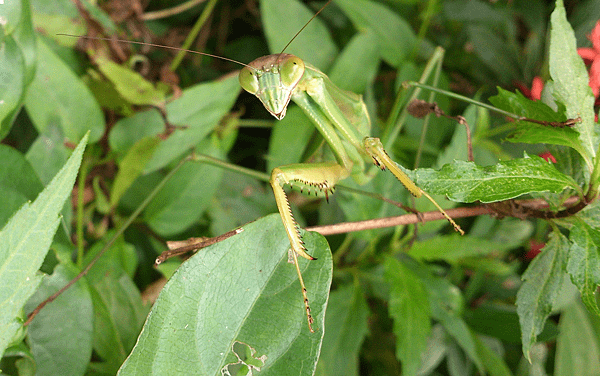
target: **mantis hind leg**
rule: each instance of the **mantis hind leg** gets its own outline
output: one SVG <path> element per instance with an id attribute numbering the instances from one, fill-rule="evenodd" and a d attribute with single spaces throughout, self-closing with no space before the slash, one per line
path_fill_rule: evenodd
<path id="1" fill-rule="evenodd" d="M 373 159 L 375 164 L 383 170 L 388 169 L 404 186 L 412 195 L 418 198 L 424 196 L 436 206 L 436 207 L 442 214 L 452 225 L 456 231 L 463 235 L 464 235 L 464 231 L 454 221 L 439 205 L 432 197 L 416 185 L 398 166 L 389 156 L 384 149 L 382 144 L 378 138 L 370 137 L 366 137 L 363 142 L 365 150 Z"/>
<path id="2" fill-rule="evenodd" d="M 339 180 L 348 176 L 348 170 L 339 164 L 331 163 L 295 164 L 283 166 L 273 169 L 270 180 L 280 215 L 291 245 L 291 260 L 295 263 L 302 292 L 310 332 L 314 332 L 312 325 L 314 321 L 311 315 L 307 292 L 298 263 L 298 255 L 310 260 L 316 259 L 308 254 L 299 232 L 299 228 L 293 216 L 287 196 L 283 188 L 286 185 L 292 185 L 296 183 L 315 190 L 315 193 L 323 193 L 328 199 L 328 195 L 332 193 L 335 185 Z"/>

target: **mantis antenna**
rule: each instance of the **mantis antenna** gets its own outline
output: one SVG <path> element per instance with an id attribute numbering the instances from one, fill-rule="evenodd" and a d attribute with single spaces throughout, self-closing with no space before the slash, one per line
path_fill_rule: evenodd
<path id="1" fill-rule="evenodd" d="M 321 11 L 325 9 L 329 4 L 333 0 L 328 0 L 327 3 L 320 8 L 306 23 L 291 39 L 285 46 L 280 53 L 281 55 L 307 26 L 321 13 Z"/>
<path id="2" fill-rule="evenodd" d="M 183 51 L 200 55 L 206 56 L 223 60 L 235 63 L 249 68 L 250 69 L 255 69 L 248 65 L 239 61 L 220 56 L 202 52 L 192 50 L 169 46 L 157 44 L 144 42 L 132 41 L 121 39 L 110 38 L 104 37 L 94 37 L 78 35 L 67 34 L 63 33 L 59 33 L 55 35 L 86 39 L 91 40 L 95 40 L 114 41 L 124 43 L 140 45 L 149 46 L 179 51 Z"/>

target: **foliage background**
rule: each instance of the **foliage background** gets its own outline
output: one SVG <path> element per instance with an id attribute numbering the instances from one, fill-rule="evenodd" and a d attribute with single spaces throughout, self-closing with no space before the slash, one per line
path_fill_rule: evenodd
<path id="1" fill-rule="evenodd" d="M 307 235 L 320 261 L 302 265 L 320 332 L 310 337 L 293 267 L 286 263 L 286 240 L 279 227 L 270 187 L 260 180 L 274 167 L 323 154 L 309 121 L 293 106 L 284 120 L 275 122 L 256 99 L 240 91 L 233 63 L 188 54 L 174 72 L 169 69 L 175 52 L 150 47 L 76 39 L 56 34 L 111 36 L 181 47 L 200 17 L 208 14 L 191 48 L 244 62 L 281 49 L 324 2 L 267 1 L 208 1 L 171 16 L 152 20 L 153 12 L 173 6 L 173 2 L 115 2 L 21 1 L 0 3 L 2 49 L 0 57 L 1 183 L 4 199 L 0 214 L 3 238 L 0 300 L 3 374 L 115 374 L 132 351 L 156 294 L 182 261 L 172 260 L 156 269 L 152 265 L 169 240 L 218 235 L 265 216 L 242 233 L 194 256 L 176 273 L 157 302 L 139 343 L 120 373 L 236 373 L 313 374 L 395 374 L 600 375 L 600 325 L 595 293 L 598 285 L 598 211 L 593 202 L 575 216 L 560 220 L 483 216 L 459 220 L 469 236 L 458 237 L 444 221 L 419 225 L 417 235 L 409 225 L 327 237 L 334 257 L 320 236 Z M 531 1 L 333 1 L 287 50 L 324 70 L 339 87 L 363 94 L 373 120 L 372 135 L 384 137 L 401 130 L 389 153 L 404 167 L 440 167 L 467 159 L 464 128 L 445 118 L 398 120 L 394 104 L 402 81 L 417 80 L 436 45 L 446 50 L 442 74 L 436 86 L 487 102 L 514 112 L 514 102 L 530 118 L 541 113 L 534 103 L 497 89 L 529 88 L 535 76 L 559 82 L 551 61 L 568 50 L 552 51 L 550 21 L 555 2 Z M 476 166 L 507 166 L 504 162 L 551 151 L 557 162 L 554 176 L 561 182 L 553 194 L 538 185 L 527 198 L 542 198 L 559 208 L 563 199 L 598 184 L 595 155 L 570 130 L 554 131 L 552 143 L 547 128 L 523 143 L 503 142 L 509 134 L 524 127 L 481 108 L 439 95 L 434 99 L 446 113 L 464 116 L 472 127 Z M 397 207 L 340 189 L 330 202 L 293 194 L 293 205 L 303 227 L 404 214 Z M 565 8 L 578 47 L 591 46 L 587 36 L 600 18 L 599 1 L 566 1 Z M 26 329 L 21 325 L 28 313 L 82 270 L 104 248 L 108 249 L 83 279 L 45 308 Z M 410 205 L 408 194 L 386 173 L 361 188 Z M 421 169 L 415 176 L 426 191 L 449 194 L 434 185 L 446 178 Z M 192 162 L 178 166 L 194 147 L 200 161 L 230 161 L 228 167 Z M 588 81 L 567 60 L 561 65 L 580 81 Z M 81 168 L 70 199 L 65 202 L 81 159 Z M 533 183 L 537 166 L 521 170 Z M 231 165 L 258 171 L 249 177 Z M 417 210 L 433 210 L 426 202 L 417 201 Z M 172 328 L 187 328 L 192 325 L 187 338 Z M 446 208 L 455 205 L 436 195 Z M 557 120 L 569 118 L 559 108 Z M 509 187 L 524 186 L 513 179 Z M 230 313 L 235 326 L 223 318 Z"/>

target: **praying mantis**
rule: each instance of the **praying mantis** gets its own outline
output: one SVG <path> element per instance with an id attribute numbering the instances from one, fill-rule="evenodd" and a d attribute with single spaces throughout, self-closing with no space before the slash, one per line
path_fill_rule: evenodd
<path id="1" fill-rule="evenodd" d="M 307 291 L 298 262 L 298 256 L 311 260 L 316 260 L 306 248 L 299 231 L 299 227 L 292 213 L 288 197 L 284 190 L 284 186 L 297 186 L 324 195 L 327 200 L 339 181 L 349 178 L 362 185 L 370 181 L 377 169 L 389 170 L 414 197 L 426 196 L 460 234 L 464 234 L 462 230 L 431 196 L 416 185 L 402 169 L 393 161 L 385 150 L 379 138 L 370 136 L 371 122 L 365 103 L 360 95 L 339 88 L 332 83 L 327 75 L 312 65 L 293 55 L 284 52 L 296 36 L 279 53 L 261 57 L 247 64 L 236 62 L 244 66 L 239 74 L 239 83 L 244 90 L 258 98 L 269 113 L 279 120 L 284 118 L 290 101 L 296 103 L 312 122 L 332 151 L 335 161 L 311 163 L 301 163 L 279 166 L 272 170 L 270 180 L 278 210 L 290 244 L 289 261 L 295 265 L 301 289 L 309 330 L 315 332 Z M 331 1 L 330 0 L 309 20 L 305 26 L 321 12 Z M 189 51 L 226 60 L 231 60 L 217 56 L 195 51 Z M 302 33 L 302 28 L 296 35 Z"/>
<path id="2" fill-rule="evenodd" d="M 457 231 L 463 234 L 462 230 L 437 203 L 433 198 L 415 184 L 389 156 L 379 139 L 369 135 L 371 125 L 366 106 L 360 95 L 340 89 L 333 84 L 325 74 L 298 57 L 283 52 L 261 57 L 248 64 L 240 71 L 239 80 L 242 88 L 259 99 L 270 114 L 280 121 L 284 117 L 290 100 L 297 104 L 311 120 L 333 152 L 336 162 L 303 163 L 280 166 L 273 169 L 270 180 L 277 206 L 291 246 L 289 253 L 290 259 L 295 265 L 300 283 L 310 332 L 314 332 L 313 324 L 307 292 L 298 263 L 298 255 L 310 260 L 315 260 L 307 251 L 301 238 L 298 225 L 293 216 L 288 199 L 283 187 L 289 185 L 299 184 L 324 194 L 326 198 L 332 193 L 338 181 L 351 177 L 359 184 L 367 182 L 371 175 L 366 169 L 367 163 L 372 162 L 382 170 L 389 170 L 414 197 L 424 196 L 432 202 Z"/>

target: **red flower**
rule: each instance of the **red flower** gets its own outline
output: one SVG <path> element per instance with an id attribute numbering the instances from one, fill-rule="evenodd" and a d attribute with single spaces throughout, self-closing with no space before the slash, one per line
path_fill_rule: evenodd
<path id="1" fill-rule="evenodd" d="M 558 163 L 557 162 L 554 156 L 549 152 L 544 152 L 538 155 L 538 156 L 542 158 L 547 161 L 554 163 Z"/>
<path id="2" fill-rule="evenodd" d="M 523 84 L 519 82 L 515 84 L 522 93 L 528 98 L 532 100 L 540 100 L 542 91 L 543 90 L 544 82 L 539 76 L 535 76 L 532 82 L 531 90 Z"/>
<path id="3" fill-rule="evenodd" d="M 588 38 L 592 42 L 593 48 L 580 48 L 577 50 L 579 55 L 583 58 L 586 64 L 591 64 L 589 72 L 589 85 L 592 89 L 594 96 L 598 99 L 600 92 L 600 21 L 598 21 Z"/>
<path id="4" fill-rule="evenodd" d="M 537 256 L 541 251 L 545 245 L 545 243 L 540 243 L 533 239 L 530 239 L 530 248 L 524 256 L 524 259 L 527 261 L 531 260 Z"/>

